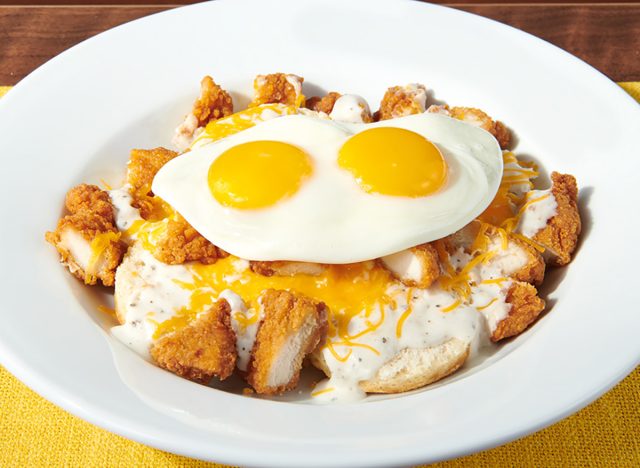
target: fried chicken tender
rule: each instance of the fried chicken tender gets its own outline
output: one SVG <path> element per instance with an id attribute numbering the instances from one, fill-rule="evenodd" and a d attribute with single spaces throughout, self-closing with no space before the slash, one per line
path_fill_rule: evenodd
<path id="1" fill-rule="evenodd" d="M 326 265 L 317 263 L 292 261 L 250 261 L 250 267 L 252 271 L 261 275 L 269 277 L 272 276 L 292 276 L 301 275 L 320 276 L 326 269 Z"/>
<path id="2" fill-rule="evenodd" d="M 421 84 L 410 84 L 405 86 L 395 86 L 390 88 L 386 91 L 380 104 L 380 109 L 375 113 L 374 120 L 386 120 L 424 112 L 425 108 L 427 95 L 425 86 Z"/>
<path id="3" fill-rule="evenodd" d="M 247 379 L 250 385 L 260 394 L 279 394 L 294 388 L 297 384 L 304 357 L 316 349 L 326 339 L 327 323 L 327 309 L 324 303 L 314 301 L 302 295 L 287 291 L 268 289 L 260 298 L 264 314 L 259 327 L 248 368 Z"/>
<path id="4" fill-rule="evenodd" d="M 227 253 L 218 248 L 206 239 L 200 234 L 180 215 L 176 213 L 175 217 L 169 219 L 166 232 L 158 241 L 154 250 L 152 253 L 156 259 L 168 264 L 179 264 L 196 261 L 205 264 L 211 264 L 216 262 L 218 258 L 226 257 Z"/>
<path id="5" fill-rule="evenodd" d="M 534 235 L 533 240 L 545 247 L 548 258 L 550 264 L 560 266 L 568 264 L 571 260 L 572 254 L 576 247 L 581 230 L 581 220 L 577 204 L 578 190 L 576 179 L 571 175 L 552 172 L 551 176 L 552 184 L 551 191 L 557 202 L 556 215 L 550 219 L 545 227 Z"/>
<path id="6" fill-rule="evenodd" d="M 275 74 L 259 75 L 254 79 L 254 98 L 248 107 L 253 107 L 270 103 L 278 103 L 298 107 L 304 106 L 305 102 L 305 97 L 302 93 L 302 85 L 304 78 L 292 74 L 276 73 Z"/>
<path id="7" fill-rule="evenodd" d="M 164 216 L 164 203 L 159 198 L 154 196 L 151 189 L 153 179 L 162 166 L 175 157 L 179 153 L 160 147 L 148 150 L 144 149 L 131 149 L 130 158 L 127 165 L 126 183 L 130 186 L 130 192 L 133 199 L 132 206 L 140 210 L 140 214 L 143 219 L 153 220 Z"/>
<path id="8" fill-rule="evenodd" d="M 538 285 L 543 282 L 545 271 L 545 262 L 539 252 L 529 244 L 511 233 L 507 232 L 487 223 L 483 223 L 476 220 L 471 223 L 449 237 L 450 245 L 452 249 L 463 247 L 468 254 L 477 249 L 479 253 L 494 251 L 495 255 L 487 262 L 489 265 L 501 263 L 503 274 L 516 280 Z M 483 236 L 484 240 L 477 237 Z"/>
<path id="9" fill-rule="evenodd" d="M 211 77 L 207 75 L 201 81 L 201 96 L 194 102 L 191 113 L 186 116 L 184 120 L 176 129 L 172 142 L 176 147 L 182 151 L 186 150 L 190 145 L 198 130 L 204 127 L 211 121 L 225 117 L 233 113 L 233 101 L 231 95 L 217 84 Z"/>
<path id="10" fill-rule="evenodd" d="M 536 320 L 545 307 L 545 301 L 538 296 L 536 288 L 529 283 L 521 282 L 514 282 L 507 293 L 506 302 L 512 306 L 507 317 L 498 323 L 496 328 L 491 335 L 491 340 L 495 342 L 521 333 L 532 323 Z"/>
<path id="11" fill-rule="evenodd" d="M 391 272 L 393 276 L 400 280 L 403 284 L 409 287 L 428 288 L 433 282 L 437 280 L 441 273 L 441 266 L 436 248 L 431 243 L 427 243 L 380 258 L 380 260 L 383 266 Z"/>
<path id="12" fill-rule="evenodd" d="M 209 76 L 205 76 L 201 81 L 201 97 L 194 102 L 192 112 L 198 122 L 198 127 L 205 127 L 208 122 L 228 116 L 233 113 L 233 103 L 232 98 L 228 92 L 224 90 Z"/>
<path id="13" fill-rule="evenodd" d="M 120 234 L 115 225 L 114 212 L 108 193 L 93 185 L 82 184 L 71 189 L 66 196 L 65 204 L 70 214 L 64 216 L 59 220 L 56 230 L 45 234 L 45 239 L 55 247 L 59 254 L 61 262 L 67 267 L 72 274 L 88 285 L 95 285 L 99 279 L 105 286 L 113 286 L 115 279 L 115 271 L 122 259 L 126 250 L 126 245 L 120 241 Z"/>
<path id="14" fill-rule="evenodd" d="M 444 105 L 431 105 L 426 112 L 443 114 L 481 128 L 492 134 L 496 139 L 502 149 L 507 149 L 511 142 L 511 133 L 502 122 L 494 121 L 490 116 L 480 109 L 465 107 L 451 107 Z"/>
<path id="15" fill-rule="evenodd" d="M 230 376 L 234 370 L 237 357 L 236 344 L 236 336 L 231 326 L 230 314 L 232 309 L 226 300 L 220 299 L 202 316 L 182 329 L 162 337 L 151 346 L 150 353 L 155 362 L 161 367 L 170 371 L 182 377 L 201 383 L 206 383 L 216 375 L 221 381 Z"/>
<path id="16" fill-rule="evenodd" d="M 70 213 L 77 213 L 81 211 L 89 211 L 98 216 L 108 223 L 115 224 L 115 212 L 109 194 L 95 185 L 81 184 L 69 190 L 65 198 L 65 206 Z"/>
<path id="17" fill-rule="evenodd" d="M 336 101 L 341 97 L 341 94 L 336 92 L 330 92 L 323 97 L 315 96 L 308 99 L 305 105 L 306 108 L 317 112 L 322 112 L 328 114 L 332 111 Z"/>

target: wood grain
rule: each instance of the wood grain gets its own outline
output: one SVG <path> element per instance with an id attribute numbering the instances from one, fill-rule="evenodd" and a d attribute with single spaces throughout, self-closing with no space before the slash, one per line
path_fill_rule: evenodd
<path id="1" fill-rule="evenodd" d="M 458 8 L 490 18 L 523 30 L 548 41 L 570 52 L 601 71 L 615 81 L 633 81 L 640 80 L 640 3 L 633 5 L 618 5 L 614 6 L 594 5 L 537 5 L 510 7 L 481 5 L 458 7 Z"/>
<path id="2" fill-rule="evenodd" d="M 583 3 L 615 4 L 632 3 L 638 3 L 637 0 L 601 0 L 597 2 L 583 2 L 576 0 L 572 1 L 562 0 L 540 0 L 536 1 L 528 0 L 510 0 L 507 2 L 502 2 L 498 0 L 429 0 L 430 3 L 454 5 L 466 4 L 500 4 L 504 5 L 519 4 L 567 4 L 572 3 L 576 4 Z M 0 5 L 12 5 L 27 6 L 36 5 L 40 6 L 45 5 L 95 5 L 101 3 L 84 0 L 0 0 Z M 103 4 L 114 5 L 145 5 L 149 6 L 162 5 L 184 5 L 198 3 L 203 0 L 154 0 L 151 2 L 147 2 L 131 0 L 108 0 Z"/>
<path id="3" fill-rule="evenodd" d="M 634 4 L 596 5 L 519 4 L 505 5 L 490 4 L 458 5 L 457 8 L 485 16 L 512 25 L 549 41 L 590 63 L 616 81 L 627 81 L 640 80 L 640 3 Z M 167 5 L 149 6 L 13 7 L 0 7 L 0 85 L 13 85 L 44 62 L 77 43 L 107 29 L 134 19 L 167 9 Z M 509 66 L 507 58 L 504 66 Z"/>

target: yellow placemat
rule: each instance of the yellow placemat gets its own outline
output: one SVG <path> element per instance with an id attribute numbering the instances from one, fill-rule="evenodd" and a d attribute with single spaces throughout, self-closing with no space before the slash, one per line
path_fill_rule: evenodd
<path id="1" fill-rule="evenodd" d="M 0 366 L 0 467 L 73 466 L 169 466 L 220 467 L 225 465 L 202 462 L 156 450 L 107 432 L 65 412 L 37 395 Z M 640 367 L 600 399 L 576 414 L 540 432 L 492 450 L 434 465 L 439 467 L 554 466 L 560 467 L 587 466 L 640 466 Z M 629 82 L 619 84 L 640 102 L 640 82 Z M 0 87 L 0 97 L 6 93 L 10 87 Z"/>

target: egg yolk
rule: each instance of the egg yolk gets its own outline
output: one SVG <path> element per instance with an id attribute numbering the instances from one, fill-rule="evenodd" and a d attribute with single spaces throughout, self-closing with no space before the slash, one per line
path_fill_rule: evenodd
<path id="1" fill-rule="evenodd" d="M 479 220 L 499 227 L 505 220 L 514 216 L 514 211 L 508 196 L 508 191 L 505 189 L 500 189 L 489 206 L 485 210 L 482 214 L 478 216 Z"/>
<path id="2" fill-rule="evenodd" d="M 436 146 L 420 134 L 405 129 L 390 127 L 380 127 L 364 131 L 353 136 L 339 150 L 338 165 L 351 173 L 363 190 L 369 193 L 377 193 L 386 195 L 410 197 L 422 197 L 438 191 L 446 181 L 447 167 L 445 160 Z"/>
<path id="3" fill-rule="evenodd" d="M 304 151 L 297 147 L 286 143 L 275 141 L 254 141 L 235 146 L 224 152 L 211 164 L 208 174 L 209 188 L 213 196 L 221 205 L 238 209 L 255 209 L 270 206 L 298 191 L 305 179 L 309 177 L 313 171 L 311 159 Z"/>

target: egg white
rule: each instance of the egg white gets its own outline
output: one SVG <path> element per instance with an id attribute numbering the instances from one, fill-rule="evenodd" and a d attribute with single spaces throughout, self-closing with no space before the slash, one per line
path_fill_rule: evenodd
<path id="1" fill-rule="evenodd" d="M 502 154 L 496 139 L 484 130 L 443 115 L 425 113 L 369 124 L 350 124 L 318 119 L 308 115 L 291 115 L 269 120 L 231 136 L 185 153 L 166 164 L 154 178 L 152 190 L 181 214 L 194 228 L 215 245 L 239 257 L 254 260 L 291 260 L 338 264 L 363 261 L 394 253 L 406 248 L 441 238 L 463 227 L 480 214 L 494 198 L 502 176 Z M 350 173 L 338 166 L 338 151 L 347 139 L 354 134 L 373 127 L 399 127 L 419 133 L 435 144 L 441 151 L 448 165 L 448 178 L 444 187 L 435 194 L 420 198 L 399 197 L 367 193 L 362 190 Z M 222 206 L 212 197 L 207 180 L 209 166 L 223 152 L 236 145 L 254 140 L 274 140 L 289 143 L 306 151 L 313 160 L 314 173 L 293 196 L 269 207 L 255 210 L 238 210 Z M 263 174 L 267 181 L 271 174 Z"/>

